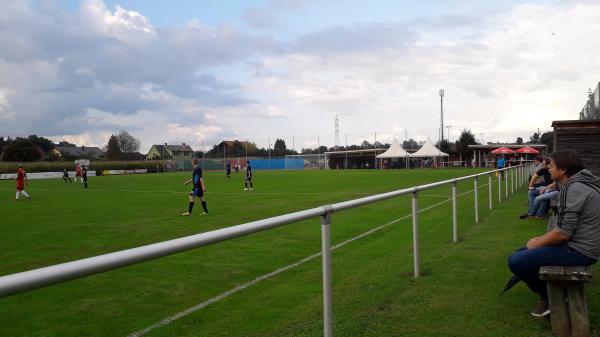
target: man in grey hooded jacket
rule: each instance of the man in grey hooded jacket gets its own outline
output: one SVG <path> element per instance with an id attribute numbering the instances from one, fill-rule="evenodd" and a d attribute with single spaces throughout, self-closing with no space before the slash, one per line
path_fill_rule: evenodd
<path id="1" fill-rule="evenodd" d="M 531 290 L 541 296 L 538 304 L 530 313 L 538 318 L 549 314 L 548 296 L 545 282 L 540 280 L 538 274 L 541 266 L 586 266 L 594 264 L 600 257 L 600 200 L 600 179 L 596 177 L 586 170 L 576 152 L 572 150 L 564 150 L 551 153 L 550 172 L 553 180 L 559 184 L 560 190 L 557 216 L 553 219 L 548 232 L 541 236 L 530 239 L 525 247 L 518 250 L 509 257 L 508 262 L 509 267 L 513 274 L 525 282 Z"/>

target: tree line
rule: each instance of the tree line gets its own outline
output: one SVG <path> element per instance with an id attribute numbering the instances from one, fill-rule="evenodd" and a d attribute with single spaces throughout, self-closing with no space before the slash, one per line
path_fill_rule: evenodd
<path id="1" fill-rule="evenodd" d="M 51 161 L 82 159 L 97 159 L 90 155 L 83 154 L 78 156 L 73 156 L 66 153 L 59 154 L 54 150 L 58 147 L 76 147 L 76 145 L 66 141 L 61 141 L 55 144 L 54 142 L 47 138 L 35 135 L 31 135 L 27 137 L 4 138 L 0 135 L 0 160 L 10 162 L 29 162 L 42 160 Z M 105 158 L 113 160 L 138 160 L 145 159 L 145 156 L 139 153 L 140 146 L 141 142 L 126 131 L 122 131 L 109 137 L 108 143 L 102 149 L 105 153 Z"/>
<path id="2" fill-rule="evenodd" d="M 284 140 L 277 138 L 272 149 L 259 148 L 255 143 L 244 144 L 235 140 L 231 149 L 224 148 L 224 142 L 215 145 L 205 153 L 198 151 L 193 154 L 197 157 L 223 158 L 224 152 L 226 157 L 242 157 L 246 156 L 253 157 L 282 157 L 286 155 L 311 154 L 317 154 L 332 151 L 359 150 L 381 148 L 385 149 L 389 148 L 391 144 L 378 142 L 370 143 L 364 139 L 360 145 L 355 145 L 332 147 L 321 146 L 313 148 L 302 148 L 299 152 L 288 148 Z M 31 135 L 27 137 L 5 138 L 0 136 L 0 160 L 7 161 L 23 162 L 45 160 L 49 161 L 70 160 L 83 158 L 94 159 L 89 155 L 83 155 L 76 158 L 67 154 L 59 155 L 53 151 L 57 146 L 75 147 L 77 145 L 64 141 L 56 144 L 49 139 L 35 135 Z M 105 159 L 116 160 L 145 160 L 145 155 L 139 153 L 141 141 L 124 130 L 110 136 L 106 145 L 101 148 L 105 153 Z M 445 140 L 435 145 L 443 152 L 460 154 L 465 158 L 469 158 L 472 153 L 467 146 L 479 144 L 471 131 L 464 129 L 458 140 L 452 143 Z M 553 151 L 553 132 L 540 133 L 536 132 L 525 142 L 522 137 L 518 137 L 514 143 L 521 145 L 534 144 L 546 144 L 549 153 Z M 420 146 L 417 141 L 411 138 L 402 142 L 403 148 L 407 150 L 417 150 Z M 488 142 L 489 145 L 501 144 Z"/>

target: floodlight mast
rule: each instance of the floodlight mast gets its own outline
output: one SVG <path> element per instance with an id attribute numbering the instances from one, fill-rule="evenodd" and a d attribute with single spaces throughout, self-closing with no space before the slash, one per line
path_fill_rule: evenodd
<path id="1" fill-rule="evenodd" d="M 440 99 L 441 119 L 440 134 L 440 143 L 443 142 L 444 138 L 444 134 L 443 130 L 444 130 L 443 111 L 443 103 L 444 93 L 444 89 L 440 89 L 439 91 Z"/>

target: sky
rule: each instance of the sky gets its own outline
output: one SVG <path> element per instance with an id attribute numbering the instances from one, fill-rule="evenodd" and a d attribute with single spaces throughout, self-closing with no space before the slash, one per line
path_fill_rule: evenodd
<path id="1" fill-rule="evenodd" d="M 535 131 L 550 131 L 553 120 L 577 119 L 589 88 L 594 88 L 600 79 L 600 1 L 511 1 L 433 0 L 412 1 L 306 0 L 220 1 L 64 0 L 0 0 L 0 135 L 13 137 L 34 134 L 87 146 L 105 146 L 110 135 L 125 130 L 141 140 L 141 152 L 145 152 L 154 144 L 189 144 L 196 150 L 208 149 L 222 140 L 249 140 L 265 148 L 281 137 L 293 149 L 336 144 L 334 121 L 339 118 L 339 145 L 410 138 L 438 140 L 440 125 L 440 88 L 444 88 L 444 137 L 456 140 L 464 128 L 472 131 L 478 141 L 515 141 L 517 137 L 529 138 Z"/>

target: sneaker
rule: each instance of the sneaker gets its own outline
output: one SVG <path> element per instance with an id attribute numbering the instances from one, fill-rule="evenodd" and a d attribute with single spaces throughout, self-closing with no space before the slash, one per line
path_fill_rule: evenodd
<path id="1" fill-rule="evenodd" d="M 185 216 L 190 216 L 193 214 L 189 212 L 185 212 L 180 215 Z"/>
<path id="2" fill-rule="evenodd" d="M 244 188 L 244 191 L 248 191 L 248 188 Z"/>
<path id="3" fill-rule="evenodd" d="M 251 192 L 253 189 L 254 188 L 250 188 Z"/>
<path id="4" fill-rule="evenodd" d="M 540 300 L 530 313 L 532 316 L 537 317 L 544 317 L 550 314 L 550 310 L 548 302 L 544 300 Z"/>
<path id="5" fill-rule="evenodd" d="M 208 215 L 208 212 L 203 212 L 202 215 Z"/>
<path id="6" fill-rule="evenodd" d="M 521 215 L 518 217 L 521 219 L 526 219 L 530 216 L 526 213 Z"/>

